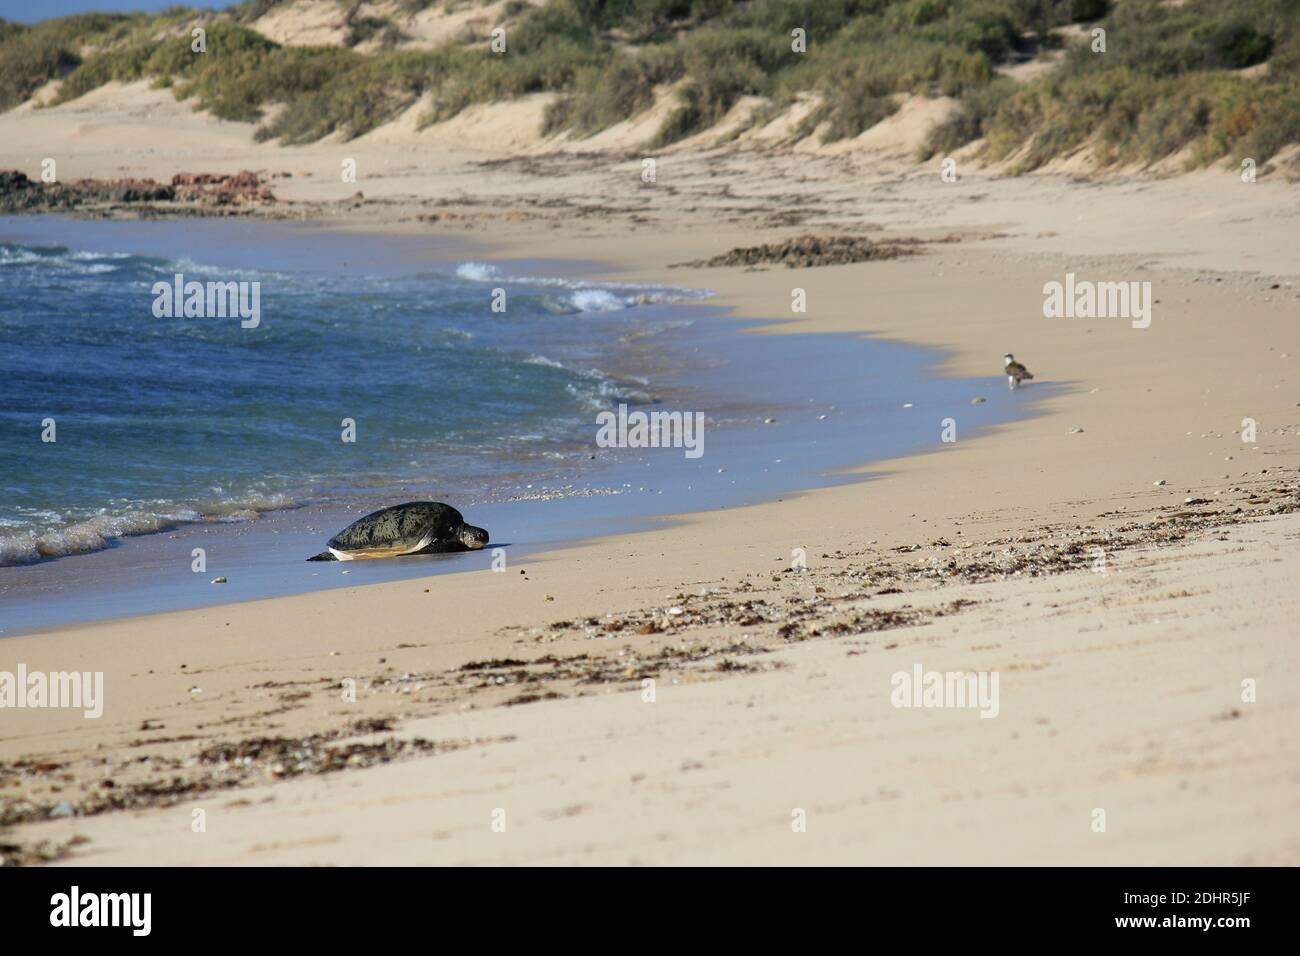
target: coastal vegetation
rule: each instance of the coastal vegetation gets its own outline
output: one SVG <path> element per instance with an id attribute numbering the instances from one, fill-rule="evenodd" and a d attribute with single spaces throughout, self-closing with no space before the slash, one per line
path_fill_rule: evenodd
<path id="1" fill-rule="evenodd" d="M 489 36 L 465 31 L 436 44 L 419 44 L 406 31 L 406 18 L 441 6 L 450 14 L 480 0 L 396 0 L 363 6 L 354 0 L 316 0 L 339 5 L 340 42 L 315 46 L 279 44 L 256 28 L 260 19 L 286 5 L 286 0 L 252 0 L 220 13 L 175 7 L 156 15 L 86 14 L 24 25 L 0 21 L 0 109 L 12 109 L 57 79 L 46 101 L 68 103 L 109 82 L 149 81 L 223 119 L 257 123 L 257 138 L 290 144 L 361 135 L 428 97 L 423 123 L 442 121 L 475 104 L 550 92 L 544 131 L 583 139 L 671 98 L 654 145 L 668 145 L 714 126 L 745 97 L 760 98 L 748 121 L 770 118 L 800 101 L 815 104 L 794 133 L 830 141 L 854 137 L 897 110 L 904 95 L 955 98 L 957 107 L 931 131 L 921 157 L 944 154 L 979 140 L 986 155 L 1024 172 L 1088 147 L 1097 165 L 1152 163 L 1172 156 L 1197 167 L 1231 156 L 1249 156 L 1261 163 L 1300 139 L 1300 0 L 1188 0 L 1180 4 L 1149 0 L 569 0 L 496 3 L 490 9 L 504 27 L 505 52 L 493 52 Z M 195 28 L 204 30 L 203 53 L 193 51 Z"/>

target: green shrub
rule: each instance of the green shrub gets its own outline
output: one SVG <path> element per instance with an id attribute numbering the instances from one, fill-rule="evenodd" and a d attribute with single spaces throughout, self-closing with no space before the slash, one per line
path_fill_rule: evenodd
<path id="1" fill-rule="evenodd" d="M 1022 153 L 1018 169 L 1031 170 L 1089 144 L 1102 163 L 1152 163 L 1186 150 L 1189 163 L 1200 166 L 1230 155 L 1248 155 L 1261 163 L 1298 138 L 1295 91 L 1300 80 L 1300 4 L 1292 0 L 1240 0 L 1229 7 L 1214 0 L 1192 0 L 1182 5 L 1118 4 L 1105 21 L 1109 42 L 1105 54 L 1092 53 L 1087 43 L 1072 45 L 1059 69 L 1017 88 L 965 93 L 960 111 L 931 134 L 927 149 L 945 151 L 982 137 L 992 159 Z M 1267 73 L 1250 79 L 1231 72 L 1267 61 Z"/>
<path id="2" fill-rule="evenodd" d="M 1216 28 L 1211 35 L 1210 44 L 1218 64 L 1230 69 L 1240 69 L 1260 63 L 1267 59 L 1272 49 L 1272 38 L 1258 32 L 1253 24 L 1239 20 Z"/>
<path id="3" fill-rule="evenodd" d="M 984 86 L 973 90 L 963 97 L 957 108 L 948 119 L 938 124 L 930 131 L 922 148 L 920 158 L 926 159 L 938 154 L 946 154 L 987 135 L 993 119 L 1016 89 L 1016 84 L 1009 79 L 1000 78 Z"/>
<path id="4" fill-rule="evenodd" d="M 1099 20 L 1106 16 L 1110 8 L 1110 0 L 1072 0 L 1071 7 L 1071 19 L 1076 22 L 1085 22 Z"/>
<path id="5" fill-rule="evenodd" d="M 6 111 L 23 102 L 48 81 L 72 71 L 81 62 L 76 53 L 61 44 L 29 32 L 11 36 L 0 44 L 0 111 Z"/>
<path id="6" fill-rule="evenodd" d="M 143 15 L 100 14 L 95 13 L 70 16 L 42 22 L 30 27 L 1 21 L 0 36 L 0 111 L 8 110 L 28 99 L 36 90 L 51 80 L 67 76 L 81 65 L 81 47 L 113 43 L 128 35 L 135 27 L 149 19 Z"/>
<path id="7" fill-rule="evenodd" d="M 585 67 L 576 78 L 573 91 L 552 103 L 547 112 L 544 130 L 547 134 L 570 128 L 578 137 L 592 135 L 648 108 L 653 104 L 655 87 L 678 80 L 685 69 L 678 49 L 672 45 L 656 45 L 634 52 L 620 51 L 601 67 Z"/>
<path id="8" fill-rule="evenodd" d="M 477 41 L 418 51 L 393 48 L 402 39 L 394 21 L 352 0 L 340 6 L 349 30 L 344 48 L 281 47 L 246 27 L 283 0 L 249 0 L 221 14 L 175 8 L 157 16 L 92 14 L 25 26 L 0 20 L 0 109 L 11 108 L 53 77 L 63 79 L 58 99 L 65 102 L 110 81 L 150 80 L 226 119 L 258 121 L 272 104 L 285 105 L 255 135 L 288 143 L 307 142 L 332 134 L 359 136 L 427 95 L 433 105 L 427 120 L 444 120 L 471 105 L 544 91 L 558 94 L 546 112 L 545 129 L 589 136 L 650 107 L 656 90 L 677 83 L 678 102 L 656 138 L 659 145 L 674 142 L 714 125 L 744 96 L 764 96 L 771 114 L 811 91 L 821 100 L 806 129 L 822 126 L 828 139 L 853 137 L 891 114 L 900 94 L 959 97 L 959 109 L 929 134 L 923 153 L 931 156 L 982 139 L 991 158 L 1019 157 L 1019 169 L 1030 170 L 1086 145 L 1104 162 L 1152 162 L 1185 151 L 1192 164 L 1245 154 L 1261 163 L 1300 137 L 1300 0 L 1189 0 L 1177 6 L 1146 0 L 756 0 L 554 0 L 541 6 L 512 5 L 505 55 Z M 996 72 L 1019 51 L 1062 46 L 1054 27 L 1100 19 L 1108 33 L 1104 55 L 1072 40 L 1056 68 L 1024 84 L 1015 83 Z M 208 53 L 192 53 L 188 29 L 199 22 L 207 29 Z M 402 11 L 422 10 L 433 0 L 399 0 Z M 795 29 L 804 31 L 806 51 L 791 49 Z M 354 47 L 376 41 L 380 48 L 362 55 Z"/>

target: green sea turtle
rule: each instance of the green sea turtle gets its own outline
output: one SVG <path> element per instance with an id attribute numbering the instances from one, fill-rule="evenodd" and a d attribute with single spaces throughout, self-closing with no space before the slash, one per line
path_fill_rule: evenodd
<path id="1" fill-rule="evenodd" d="M 415 554 L 443 553 L 482 549 L 488 542 L 489 534 L 483 529 L 466 524 L 460 512 L 445 503 L 421 501 L 395 505 L 369 514 L 357 520 L 327 542 L 327 550 L 306 560 L 325 561 L 381 558 Z"/>

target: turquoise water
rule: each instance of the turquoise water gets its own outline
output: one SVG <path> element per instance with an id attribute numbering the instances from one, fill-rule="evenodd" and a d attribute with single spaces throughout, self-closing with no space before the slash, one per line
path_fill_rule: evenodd
<path id="1" fill-rule="evenodd" d="M 386 488 L 413 484 L 441 497 L 488 488 L 508 475 L 578 459 L 589 448 L 595 412 L 618 404 L 650 401 L 650 382 L 604 369 L 628 343 L 672 328 L 656 305 L 704 294 L 663 288 L 515 276 L 475 261 L 333 269 L 327 259 L 308 268 L 261 268 L 210 261 L 200 253 L 166 256 L 79 243 L 75 226 L 55 242 L 10 237 L 0 249 L 0 566 L 99 550 L 123 537 L 195 522 L 240 522 L 271 510 L 381 495 Z M 258 282 L 260 322 L 250 329 L 236 317 L 172 318 L 155 316 L 155 283 L 171 283 L 178 272 L 188 281 Z M 505 311 L 493 311 L 493 289 L 505 290 Z M 344 441 L 344 419 L 354 422 L 355 441 Z"/>

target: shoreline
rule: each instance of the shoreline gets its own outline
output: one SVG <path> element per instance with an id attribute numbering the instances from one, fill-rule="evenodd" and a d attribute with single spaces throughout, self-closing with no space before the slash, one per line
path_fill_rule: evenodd
<path id="1" fill-rule="evenodd" d="M 430 259 L 422 243 L 393 244 L 394 233 L 377 232 L 377 248 L 350 246 L 353 265 L 383 262 L 387 274 L 465 271 L 465 266 L 486 263 L 496 277 L 474 279 L 526 287 L 539 278 L 599 289 L 660 289 L 676 297 L 662 304 L 625 306 L 631 336 L 644 341 L 635 352 L 608 352 L 597 359 L 617 377 L 652 382 L 653 394 L 634 408 L 671 408 L 687 401 L 709 418 L 709 460 L 696 462 L 693 476 L 658 453 L 617 450 L 592 455 L 575 453 L 564 464 L 523 466 L 480 493 L 450 495 L 453 505 L 471 508 L 506 535 L 505 557 L 512 562 L 582 544 L 589 537 L 631 533 L 693 513 L 762 502 L 849 480 L 904 447 L 925 444 L 904 434 L 889 412 L 859 406 L 851 391 L 856 374 L 896 376 L 919 408 L 958 406 L 957 393 L 987 391 L 979 380 L 935 381 L 932 373 L 940 354 L 879 341 L 859 343 L 839 332 L 784 338 L 782 357 L 794 361 L 792 347 L 832 385 L 807 392 L 807 410 L 779 403 L 753 389 L 747 375 L 774 362 L 771 340 L 755 335 L 768 320 L 743 317 L 713 305 L 706 289 L 651 282 L 599 284 L 582 276 L 590 270 L 612 275 L 613 264 L 486 256 L 482 248 L 453 248 L 453 240 L 434 240 Z M 381 486 L 370 504 L 362 508 L 281 488 L 289 503 L 260 509 L 258 519 L 230 523 L 211 516 L 173 523 L 156 531 L 124 534 L 95 551 L 0 567 L 0 593 L 9 608 L 0 639 L 158 613 L 482 569 L 485 555 L 414 559 L 305 570 L 282 564 L 287 553 L 311 551 L 326 529 L 404 497 L 442 496 L 403 479 L 401 494 Z M 237 233 L 245 244 L 290 240 L 301 227 L 316 247 L 329 250 L 350 234 L 336 223 L 311 222 L 259 236 L 254 221 Z M 1008 403 L 998 394 L 971 413 L 976 431 L 1021 415 L 1051 390 L 1049 386 Z M 154 254 L 158 239 L 98 223 L 90 250 Z M 168 554 L 188 555 L 192 544 L 223 557 L 198 578 L 174 572 Z M 193 247 L 182 248 L 186 259 L 214 255 L 243 270 L 242 260 L 231 258 L 219 222 Z M 866 422 L 878 431 L 870 444 L 852 452 L 837 419 L 867 411 Z M 75 222 L 37 221 L 30 231 L 51 241 L 69 241 Z M 545 499 L 567 530 L 556 536 L 530 499 Z M 623 495 L 626 500 L 583 509 L 581 498 Z M 223 588 L 202 586 L 213 574 L 223 577 Z M 557 322 L 584 322 L 584 312 L 557 318 Z M 883 401 L 879 386 L 867 385 L 868 393 Z M 801 457 L 797 470 L 770 465 L 793 462 Z M 287 266 L 271 260 L 272 274 Z M 7 232 L 22 232 L 8 219 Z"/>
<path id="2" fill-rule="evenodd" d="M 601 538 L 524 562 L 522 576 L 460 575 L 455 605 L 435 601 L 419 579 L 206 609 L 0 642 L 30 666 L 102 662 L 106 645 L 133 702 L 91 728 L 58 712 L 15 715 L 0 755 L 23 800 L 38 808 L 79 794 L 110 811 L 13 827 L 30 861 L 239 863 L 438 862 L 1029 862 L 1260 863 L 1298 860 L 1300 834 L 1289 808 L 1296 704 L 1275 697 L 1248 708 L 1235 698 L 1243 674 L 1283 686 L 1298 670 L 1281 625 L 1300 608 L 1283 583 L 1296 569 L 1294 504 L 1295 436 L 1292 303 L 1255 279 L 1218 283 L 1147 264 L 1189 255 L 1160 242 L 1107 259 L 1110 276 L 1154 279 L 1159 312 L 1144 332 L 1119 322 L 1054 322 L 1037 315 L 1043 282 L 1096 259 L 1085 235 L 1064 255 L 1024 224 L 1013 238 L 963 243 L 910 259 L 803 270 L 667 269 L 753 242 L 752 230 L 681 225 L 670 237 L 610 223 L 592 234 L 543 226 L 495 231 L 492 254 L 522 257 L 542 246 L 559 259 L 614 262 L 616 280 L 705 274 L 734 315 L 784 317 L 754 335 L 817 330 L 942 347 L 941 374 L 994 376 L 999 354 L 1012 350 L 1045 382 L 1068 383 L 1028 417 L 984 433 L 929 452 L 872 463 L 870 479 L 789 495 L 765 504 L 687 515 L 629 538 Z M 890 708 L 889 673 L 922 665 L 1003 672 L 1001 717 Z M 367 756 L 344 773 L 293 757 L 306 741 L 432 741 L 449 749 Z M 1088 836 L 1087 814 L 1101 802 L 1128 838 L 1119 852 Z M 73 777 L 54 795 L 42 775 L 14 770 L 15 759 L 40 755 Z M 187 840 L 188 809 L 200 805 L 224 822 L 221 837 Z M 1247 813 L 1222 816 L 1238 797 L 1241 773 L 1267 766 Z M 495 842 L 484 821 L 493 806 L 511 806 L 517 840 Z M 789 812 L 813 799 L 811 839 L 790 847 Z M 272 739 L 243 770 L 212 747 Z M 1268 260 L 1287 232 L 1291 203 L 1256 240 Z M 1096 187 L 1103 222 L 1133 201 L 1124 188 Z M 1200 229 L 1199 242 L 1227 263 L 1234 232 Z M 1158 224 L 1181 197 L 1158 185 L 1150 219 Z M 1248 412 L 1262 424 L 1252 451 L 1232 431 Z M 793 285 L 808 287 L 809 315 L 787 315 Z M 340 703 L 337 682 L 351 675 L 361 683 L 358 702 Z M 659 704 L 640 703 L 642 680 L 659 680 Z M 809 571 L 788 574 L 793 548 L 805 549 Z M 1090 547 L 1103 547 L 1109 573 L 1092 573 Z M 986 210 L 984 229 L 1009 220 L 1011 207 Z M 147 786 L 174 775 L 184 783 L 146 796 Z M 1250 316 L 1225 336 L 1221 316 Z M 1219 837 L 1190 846 L 1186 837 L 1213 829 Z"/>

